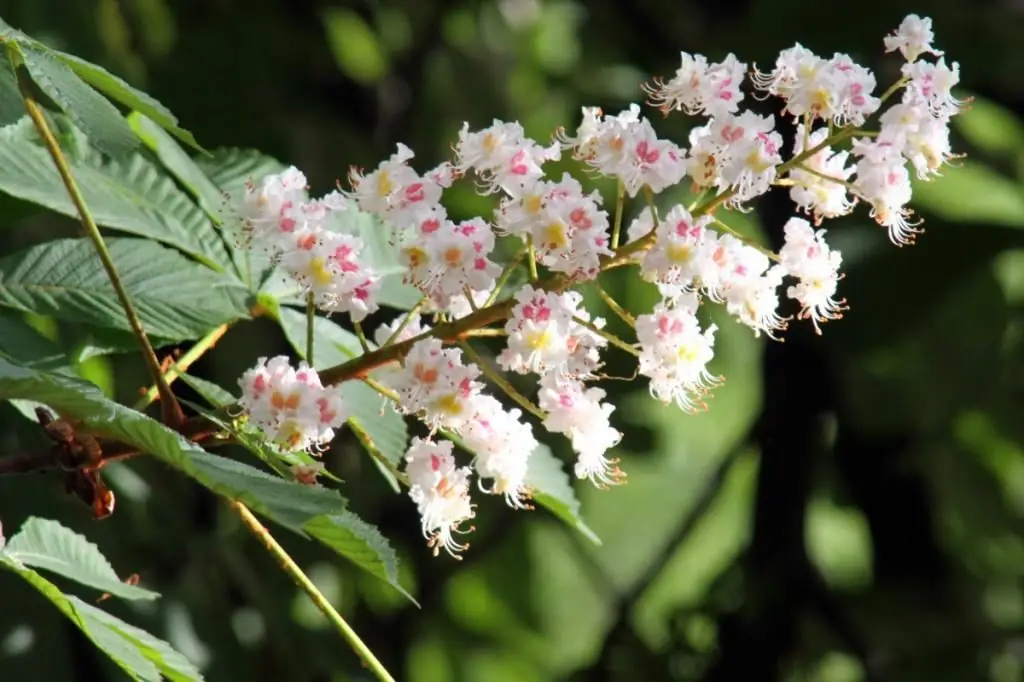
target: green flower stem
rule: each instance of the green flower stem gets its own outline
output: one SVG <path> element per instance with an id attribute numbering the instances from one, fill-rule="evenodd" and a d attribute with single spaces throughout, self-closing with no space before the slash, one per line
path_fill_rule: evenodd
<path id="1" fill-rule="evenodd" d="M 376 445 L 369 433 L 365 430 L 357 419 L 351 419 L 347 422 L 354 434 L 372 458 L 393 476 L 396 480 L 407 488 L 411 486 L 408 475 L 398 469 L 396 465 L 389 460 L 380 450 Z"/>
<path id="2" fill-rule="evenodd" d="M 394 682 L 394 679 L 372 652 L 308 577 L 249 509 L 240 502 L 232 500 L 230 504 L 239 515 L 247 528 L 264 546 L 276 560 L 282 569 L 310 599 L 357 654 L 367 669 L 383 682 Z"/>
<path id="3" fill-rule="evenodd" d="M 493 328 L 484 328 L 480 329 L 468 330 L 461 335 L 466 338 L 473 337 L 498 337 L 507 336 L 507 332 L 503 329 Z"/>
<path id="4" fill-rule="evenodd" d="M 530 282 L 536 282 L 539 278 L 537 267 L 535 247 L 532 235 L 528 237 L 528 265 L 530 276 Z"/>
<path id="5" fill-rule="evenodd" d="M 795 168 L 814 176 L 826 181 L 841 185 L 850 190 L 854 189 L 853 183 L 843 179 L 828 175 L 802 164 L 798 164 Z"/>
<path id="6" fill-rule="evenodd" d="M 611 242 L 611 249 L 617 249 L 619 245 L 620 234 L 622 223 L 625 199 L 625 188 L 620 178 L 617 182 L 615 214 Z"/>
<path id="7" fill-rule="evenodd" d="M 635 356 L 639 357 L 640 351 L 634 346 L 624 341 L 615 335 L 578 316 L 574 316 L 573 321 L 589 330 L 608 341 L 613 345 Z"/>
<path id="8" fill-rule="evenodd" d="M 620 317 L 626 324 L 635 329 L 636 321 L 634 317 L 627 311 L 609 294 L 598 284 L 594 283 L 599 294 L 602 299 L 616 315 Z"/>
<path id="9" fill-rule="evenodd" d="M 479 309 L 473 297 L 473 293 L 468 285 L 463 287 L 463 293 L 472 312 L 475 312 Z"/>
<path id="10" fill-rule="evenodd" d="M 306 326 L 306 361 L 310 367 L 314 367 L 314 348 L 315 326 L 316 312 L 315 297 L 312 291 L 307 293 Z"/>
<path id="11" fill-rule="evenodd" d="M 480 369 L 486 378 L 507 394 L 515 402 L 542 421 L 548 416 L 537 406 L 520 392 L 478 353 L 472 347 L 467 341 L 460 341 L 460 346 L 466 354 Z"/>
<path id="12" fill-rule="evenodd" d="M 229 325 L 225 324 L 218 327 L 199 340 L 175 363 L 163 375 L 168 385 L 172 383 L 204 354 L 213 347 L 228 330 Z M 158 396 L 158 387 L 153 384 L 132 408 L 139 411 L 144 409 L 154 402 Z"/>
<path id="13" fill-rule="evenodd" d="M 70 198 L 75 206 L 83 226 L 94 246 L 128 320 L 160 399 L 163 422 L 174 429 L 180 427 L 185 420 L 183 411 L 164 377 L 160 364 L 127 292 L 120 278 L 104 240 L 86 204 L 57 141 L 23 74 L 17 72 L 17 80 L 26 109 L 54 163 Z M 7 56 L 15 67 L 23 62 L 16 43 L 8 42 L 6 46 Z"/>
<path id="14" fill-rule="evenodd" d="M 357 337 L 364 353 L 370 352 L 370 346 L 361 323 L 353 320 L 353 326 Z"/>
<path id="15" fill-rule="evenodd" d="M 527 248 L 526 244 L 523 244 L 509 263 L 505 267 L 498 280 L 494 289 L 488 297 L 484 304 L 484 308 L 494 304 L 507 282 L 526 254 Z"/>
<path id="16" fill-rule="evenodd" d="M 779 262 L 780 258 L 775 252 L 757 243 L 757 242 L 736 230 L 719 219 L 715 217 L 714 221 L 722 230 L 730 234 L 745 244 L 757 250 L 773 261 Z"/>
<path id="17" fill-rule="evenodd" d="M 428 298 L 424 297 L 417 302 L 412 309 L 410 309 L 405 317 L 400 324 L 384 343 L 381 348 L 391 347 L 399 336 L 407 327 L 411 322 L 413 318 L 417 315 L 427 302 Z"/>

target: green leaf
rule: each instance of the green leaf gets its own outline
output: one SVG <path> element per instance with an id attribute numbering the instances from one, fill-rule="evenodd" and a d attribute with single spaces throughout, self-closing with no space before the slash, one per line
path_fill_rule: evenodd
<path id="1" fill-rule="evenodd" d="M 983 164 L 965 161 L 961 165 L 949 167 L 943 170 L 943 175 L 926 182 L 917 180 L 913 184 L 913 204 L 927 211 L 950 221 L 1024 228 L 1024 186 Z"/>
<path id="2" fill-rule="evenodd" d="M 356 422 L 366 434 L 374 447 L 393 465 L 398 466 L 405 454 L 408 446 L 409 436 L 406 422 L 402 415 L 398 414 L 388 400 L 384 398 L 369 386 L 359 381 L 350 381 L 342 384 L 340 388 L 344 403 L 351 411 L 350 421 Z"/>
<path id="3" fill-rule="evenodd" d="M 193 389 L 205 400 L 215 408 L 219 408 L 236 403 L 238 399 L 229 391 L 212 382 L 191 375 L 186 373 L 180 373 L 179 379 Z"/>
<path id="4" fill-rule="evenodd" d="M 47 570 L 85 585 L 127 599 L 155 599 L 160 596 L 155 592 L 124 583 L 118 577 L 109 563 L 97 547 L 82 536 L 52 520 L 30 517 L 16 535 L 10 539 L 4 551 L 6 557 L 23 565 Z"/>
<path id="5" fill-rule="evenodd" d="M 128 117 L 129 126 L 148 148 L 152 150 L 163 165 L 196 199 L 199 205 L 214 222 L 220 222 L 225 197 L 223 193 L 207 176 L 197 164 L 163 128 L 141 113 L 133 112 Z"/>
<path id="6" fill-rule="evenodd" d="M 23 44 L 20 50 L 26 67 L 33 80 L 63 111 L 99 150 L 116 157 L 123 157 L 139 146 L 139 141 L 125 121 L 120 111 L 105 98 L 80 79 L 66 64 L 54 57 L 50 51 Z"/>
<path id="7" fill-rule="evenodd" d="M 568 475 L 564 470 L 562 462 L 555 456 L 547 445 L 540 443 L 530 456 L 526 482 L 533 490 L 533 499 L 571 526 L 575 528 L 595 544 L 601 545 L 600 539 L 583 521 L 579 515 L 580 503 L 576 497 Z"/>
<path id="8" fill-rule="evenodd" d="M 202 682 L 203 676 L 187 659 L 168 644 L 137 628 L 73 596 L 66 596 L 52 583 L 3 552 L 0 556 L 0 564 L 22 577 L 48 599 L 101 650 L 132 679 L 143 682 L 163 682 L 162 675 L 173 682 Z"/>
<path id="9" fill-rule="evenodd" d="M 352 412 L 351 421 L 355 421 L 382 455 L 393 464 L 397 465 L 405 454 L 409 438 L 407 425 L 404 418 L 393 409 L 376 391 L 360 381 L 351 381 L 341 384 L 341 392 L 346 404 Z M 314 341 L 315 369 L 322 369 L 340 364 L 363 353 L 357 337 L 329 319 L 317 316 L 314 323 Z M 298 355 L 305 359 L 306 341 L 306 314 L 282 305 L 277 312 L 278 321 L 286 337 Z M 381 471 L 389 481 L 393 481 L 393 476 L 374 459 Z"/>
<path id="10" fill-rule="evenodd" d="M 384 576 L 396 576 L 398 569 L 397 558 L 394 550 L 377 529 L 347 510 L 343 513 L 317 517 L 305 525 L 304 529 L 321 542 L 370 573 L 390 582 L 401 592 L 415 603 L 411 596 L 395 582 Z"/>
<path id="11" fill-rule="evenodd" d="M 328 40 L 328 46 L 340 69 L 355 81 L 364 84 L 372 84 L 382 78 L 387 69 L 387 60 L 374 32 L 358 14 L 351 10 L 335 7 L 324 10 L 323 20 Z"/>
<path id="12" fill-rule="evenodd" d="M 228 252 L 215 226 L 183 191 L 151 162 L 140 154 L 133 154 L 122 160 L 107 159 L 82 144 L 81 133 L 68 125 L 66 119 L 57 118 L 57 125 L 69 142 L 64 150 L 81 193 L 96 222 L 101 226 L 153 239 L 179 249 L 219 271 L 230 263 Z M 47 152 L 41 145 L 30 121 L 26 118 L 19 123 L 0 130 L 0 191 L 77 219 L 78 214 Z"/>
<path id="13" fill-rule="evenodd" d="M 246 293 L 241 284 L 190 261 L 179 253 L 150 241 L 130 238 L 107 239 L 111 256 L 147 332 L 165 339 L 181 340 L 197 338 L 214 327 L 247 316 L 244 300 Z M 130 328 L 113 288 L 90 241 L 83 238 L 47 242 L 0 259 L 0 305 L 68 320 L 125 330 Z"/>
<path id="14" fill-rule="evenodd" d="M 209 156 L 195 159 L 196 165 L 222 196 L 226 194 L 231 199 L 237 200 L 245 194 L 247 181 L 259 182 L 265 176 L 282 172 L 287 166 L 255 149 L 217 149 Z M 243 273 L 248 270 L 254 274 L 250 277 L 253 292 L 266 290 L 270 293 L 277 294 L 286 278 L 266 253 L 248 252 L 235 246 L 231 240 L 229 246 L 236 271 Z M 228 224 L 227 230 L 231 228 L 229 216 L 221 216 L 220 220 Z M 225 208 L 223 199 L 217 206 L 218 210 Z M 231 239 L 226 233 L 226 240 Z"/>
<path id="15" fill-rule="evenodd" d="M 176 140 L 150 119 L 138 112 L 134 112 L 128 116 L 128 123 L 148 148 L 152 150 L 163 165 L 195 199 L 199 206 L 213 223 L 219 226 L 224 219 L 225 208 L 228 198 L 207 176 Z M 220 234 L 226 250 L 230 253 L 235 272 L 241 279 L 245 277 L 245 260 L 235 246 L 236 236 L 229 231 L 220 230 Z"/>
<path id="16" fill-rule="evenodd" d="M 204 151 L 195 140 L 192 133 L 179 127 L 177 118 L 164 106 L 158 101 L 145 93 L 134 88 L 125 81 L 96 65 L 69 54 L 53 50 L 54 55 L 70 67 L 80 78 L 106 95 L 129 108 L 142 113 L 183 142 L 199 151 Z"/>
<path id="17" fill-rule="evenodd" d="M 328 318 L 317 316 L 314 321 L 314 368 L 319 370 L 343 363 L 363 353 L 358 339 L 355 334 L 343 328 Z M 280 306 L 276 312 L 277 319 L 288 341 L 299 355 L 305 360 L 306 342 L 306 314 L 286 306 Z"/>
<path id="18" fill-rule="evenodd" d="M 234 195 L 244 192 L 246 181 L 250 179 L 258 182 L 265 176 L 282 172 L 287 167 L 283 163 L 255 149 L 220 148 L 212 151 L 209 156 L 198 157 L 195 161 L 198 167 L 219 190 Z"/>
<path id="19" fill-rule="evenodd" d="M 14 123 L 26 115 L 26 111 L 17 82 L 15 73 L 6 55 L 0 55 L 0 128 Z"/>
<path id="20" fill-rule="evenodd" d="M 970 143 L 979 149 L 994 155 L 1009 156 L 1024 152 L 1024 122 L 1012 111 L 990 100 L 973 94 L 971 106 L 953 119 L 953 123 Z"/>
<path id="21" fill-rule="evenodd" d="M 374 216 L 351 207 L 348 211 L 332 214 L 328 226 L 332 231 L 359 236 L 365 245 L 360 253 L 360 262 L 370 266 L 382 279 L 377 298 L 380 303 L 401 310 L 409 310 L 415 306 L 423 296 L 414 286 L 402 282 L 408 268 L 400 261 L 398 249 L 388 241 L 390 233 L 390 229 Z"/>
<path id="22" fill-rule="evenodd" d="M 53 370 L 68 366 L 68 359 L 58 345 L 41 334 L 31 326 L 18 314 L 0 310 L 0 353 L 21 364 L 42 369 Z"/>
<path id="23" fill-rule="evenodd" d="M 377 536 L 367 533 L 364 524 L 355 529 L 345 509 L 345 501 L 337 492 L 326 488 L 303 485 L 275 477 L 236 461 L 210 454 L 179 434 L 141 413 L 109 400 L 93 384 L 73 378 L 22 367 L 0 358 L 0 399 L 31 399 L 46 404 L 64 416 L 81 422 L 84 429 L 131 446 L 154 456 L 191 477 L 209 489 L 229 499 L 241 501 L 257 512 L 294 531 L 310 535 L 364 567 L 370 565 L 365 556 L 376 552 L 380 557 L 371 572 L 404 594 L 388 546 Z"/>

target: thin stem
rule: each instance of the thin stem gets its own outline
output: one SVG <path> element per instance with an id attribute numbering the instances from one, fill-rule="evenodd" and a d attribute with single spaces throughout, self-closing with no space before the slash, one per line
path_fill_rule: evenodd
<path id="1" fill-rule="evenodd" d="M 307 325 L 306 332 L 307 336 L 306 343 L 306 361 L 310 367 L 314 367 L 314 348 L 315 328 L 316 310 L 315 295 L 311 290 L 307 295 L 307 300 L 306 319 Z"/>
<path id="2" fill-rule="evenodd" d="M 644 191 L 645 199 L 651 213 L 654 230 L 655 232 L 659 226 L 659 220 L 655 203 L 653 192 L 649 186 L 645 185 L 643 189 Z"/>
<path id="3" fill-rule="evenodd" d="M 184 423 L 184 413 L 163 375 L 160 363 L 135 310 L 101 234 L 86 204 L 57 141 L 51 130 L 24 77 L 19 73 L 17 77 L 19 88 L 28 114 L 35 126 L 56 167 L 68 194 L 75 206 L 82 224 L 94 246 L 128 320 L 160 398 L 163 422 L 174 429 Z M 15 67 L 23 63 L 19 50 L 15 43 L 8 42 L 6 46 L 9 59 Z"/>
<path id="4" fill-rule="evenodd" d="M 390 675 L 373 653 L 290 556 L 248 508 L 240 502 L 232 500 L 230 504 L 239 515 L 243 523 L 248 529 L 264 546 L 276 560 L 282 569 L 310 599 L 357 654 L 365 666 L 382 682 L 394 682 L 394 678 Z"/>
<path id="5" fill-rule="evenodd" d="M 620 234 L 623 216 L 625 199 L 625 188 L 621 178 L 617 182 L 615 215 L 612 235 L 611 240 L 611 248 L 616 249 L 619 245 Z"/>
<path id="6" fill-rule="evenodd" d="M 357 321 L 353 321 L 353 326 L 362 349 L 364 353 L 370 352 L 370 346 L 361 323 Z"/>
<path id="7" fill-rule="evenodd" d="M 417 302 L 409 311 L 398 327 L 395 330 L 387 339 L 381 347 L 387 347 L 392 345 L 400 335 L 408 326 L 411 322 L 413 318 L 417 316 L 428 300 L 425 296 Z"/>
<path id="8" fill-rule="evenodd" d="M 530 276 L 530 281 L 535 283 L 538 279 L 538 273 L 536 259 L 535 247 L 532 235 L 528 237 L 528 265 Z"/>
<path id="9" fill-rule="evenodd" d="M 624 341 L 615 335 L 605 330 L 598 327 L 591 322 L 577 316 L 573 316 L 573 321 L 605 339 L 615 346 L 635 356 L 639 357 L 640 351 L 634 346 Z"/>
<path id="10" fill-rule="evenodd" d="M 163 375 L 168 386 L 172 383 L 204 354 L 213 347 L 228 330 L 229 324 L 224 324 L 209 333 L 199 340 L 174 364 Z M 141 411 L 154 402 L 159 395 L 157 386 L 153 384 L 133 406 L 134 410 Z"/>
<path id="11" fill-rule="evenodd" d="M 370 377 L 366 377 L 362 379 L 364 383 L 384 397 L 389 399 L 397 405 L 400 403 L 400 397 L 397 392 L 378 381 Z"/>
<path id="12" fill-rule="evenodd" d="M 470 359 L 478 366 L 484 375 L 488 379 L 507 394 L 515 402 L 542 421 L 546 419 L 547 415 L 531 401 L 523 395 L 506 379 L 497 371 L 465 341 L 461 341 L 459 345 Z"/>
<path id="13" fill-rule="evenodd" d="M 717 218 L 713 221 L 726 232 L 730 234 L 745 244 L 756 249 L 770 259 L 778 262 L 780 259 L 776 253 L 759 244 L 750 238 L 744 235 Z"/>
<path id="14" fill-rule="evenodd" d="M 802 164 L 798 164 L 795 168 L 814 176 L 823 180 L 842 185 L 848 189 L 853 190 L 854 188 L 853 184 L 841 178 L 833 177 Z"/>
<path id="15" fill-rule="evenodd" d="M 475 312 L 479 309 L 474 299 L 472 290 L 471 290 L 468 285 L 463 287 L 463 293 L 465 296 L 472 312 Z"/>
<path id="16" fill-rule="evenodd" d="M 526 244 L 523 244 L 509 263 L 505 267 L 498 280 L 494 289 L 485 302 L 483 307 L 485 308 L 494 304 L 507 282 L 526 254 L 527 250 Z"/>
<path id="17" fill-rule="evenodd" d="M 628 325 L 632 328 L 635 328 L 636 324 L 635 318 L 607 293 L 600 285 L 595 283 L 595 286 L 601 298 L 612 310 L 618 316 Z"/>
<path id="18" fill-rule="evenodd" d="M 507 332 L 503 329 L 491 328 L 482 328 L 480 329 L 467 330 L 466 332 L 462 333 L 460 338 L 481 337 L 498 337 L 507 336 Z"/>
<path id="19" fill-rule="evenodd" d="M 902 77 L 895 82 L 883 93 L 879 99 L 879 105 L 883 104 L 886 100 L 909 82 L 909 78 Z"/>
<path id="20" fill-rule="evenodd" d="M 703 201 L 708 191 L 708 188 L 703 188 L 698 194 L 691 203 L 687 206 L 687 211 L 692 213 L 695 207 L 700 204 L 701 201 Z"/>
<path id="21" fill-rule="evenodd" d="M 408 475 L 402 471 L 384 455 L 376 445 L 369 433 L 364 429 L 359 421 L 354 419 L 350 419 L 348 424 L 357 438 L 372 458 L 391 474 L 397 481 L 406 487 L 410 487 L 410 481 Z"/>

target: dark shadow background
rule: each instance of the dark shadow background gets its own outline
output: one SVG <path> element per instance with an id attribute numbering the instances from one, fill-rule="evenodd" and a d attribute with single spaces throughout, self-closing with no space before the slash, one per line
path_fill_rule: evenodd
<path id="1" fill-rule="evenodd" d="M 770 67 L 778 51 L 799 42 L 824 56 L 843 51 L 877 72 L 881 91 L 898 76 L 899 58 L 882 52 L 882 39 L 909 11 L 933 16 L 938 46 L 961 65 L 963 93 L 979 99 L 955 127 L 956 149 L 971 155 L 937 182 L 918 188 L 914 206 L 927 220 L 927 231 L 914 248 L 894 248 L 860 208 L 853 217 L 824 225 L 847 262 L 841 289 L 852 309 L 818 339 L 800 324 L 779 344 L 765 344 L 720 315 L 716 368 L 729 379 L 706 413 L 696 416 L 653 406 L 642 383 L 610 384 L 629 485 L 604 493 L 579 485 L 585 518 L 605 543 L 596 547 L 542 511 L 513 514 L 493 500 L 481 500 L 473 546 L 461 564 L 428 554 L 410 501 L 394 495 L 345 435 L 327 460 L 346 481 L 352 508 L 382 530 L 403 556 L 405 580 L 422 609 L 318 548 L 281 532 L 282 539 L 395 675 L 410 682 L 522 682 L 556 680 L 1007 682 L 1024 679 L 1024 347 L 1024 80 L 1024 4 L 1016 0 L 827 3 L 815 0 L 683 1 L 546 0 L 333 2 L 302 0 L 0 0 L 0 16 L 15 27 L 121 74 L 164 102 L 204 146 L 256 147 L 303 169 L 324 190 L 353 165 L 373 167 L 401 140 L 417 151 L 417 167 L 426 170 L 444 158 L 463 121 L 522 120 L 529 134 L 544 140 L 557 125 L 575 126 L 583 104 L 615 112 L 640 98 L 640 82 L 676 70 L 680 49 Z M 90 536 L 123 574 L 135 572 L 165 597 L 153 606 L 104 605 L 178 646 L 214 681 L 332 682 L 371 679 L 319 616 L 215 498 L 152 462 L 133 461 L 110 471 L 120 508 L 112 519 L 97 524 L 47 476 L 0 481 L 0 515 L 9 533 L 29 515 L 52 517 Z M 9 575 L 0 575 L 0 680 L 120 680 L 120 674 L 52 609 Z M 196 368 L 196 374 L 230 386 L 255 357 L 288 349 L 274 325 L 257 321 L 237 326 Z M 0 250 L 14 249 L 68 227 L 68 222 L 9 201 L 0 207 Z M 127 401 L 146 380 L 138 360 L 115 354 L 82 362 L 81 373 Z M 793 207 L 778 191 L 735 226 L 775 244 Z M 8 405 L 0 406 L 0 453 L 34 441 L 28 422 Z M 650 288 L 620 276 L 608 285 L 632 310 L 645 310 L 655 299 Z M 488 211 L 488 200 L 454 191 L 448 205 L 457 217 Z M 661 132 L 683 143 L 691 121 L 647 111 Z M 74 329 L 50 325 L 57 340 L 74 338 Z"/>

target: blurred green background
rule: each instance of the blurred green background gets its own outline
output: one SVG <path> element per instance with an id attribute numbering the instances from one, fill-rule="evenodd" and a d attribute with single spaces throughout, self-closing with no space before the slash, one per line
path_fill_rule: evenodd
<path id="1" fill-rule="evenodd" d="M 611 680 L 1005 682 L 1024 679 L 1024 80 L 1024 4 L 1012 0 L 828 3 L 811 0 L 558 0 L 329 2 L 316 0 L 0 0 L 0 17 L 41 40 L 106 66 L 162 100 L 204 146 L 256 147 L 306 171 L 317 190 L 327 189 L 353 165 L 373 167 L 401 141 L 414 148 L 421 171 L 444 159 L 463 121 L 518 120 L 541 141 L 558 126 L 574 127 L 584 104 L 613 113 L 640 99 L 640 83 L 675 71 L 680 50 L 771 66 L 778 51 L 799 42 L 824 56 L 841 51 L 877 71 L 881 92 L 898 74 L 899 58 L 882 53 L 882 38 L 910 11 L 933 17 L 938 47 L 961 65 L 963 94 L 976 96 L 972 110 L 955 121 L 955 149 L 970 154 L 936 182 L 915 188 L 915 205 L 928 229 L 914 248 L 894 248 L 860 207 L 855 216 L 824 225 L 844 256 L 849 313 L 817 339 L 801 324 L 780 344 L 766 344 L 721 315 L 715 369 L 728 379 L 703 415 L 656 407 L 642 382 L 609 384 L 629 484 L 606 492 L 578 485 L 585 519 L 604 542 L 596 546 L 543 511 L 511 513 L 498 500 L 481 499 L 471 549 L 462 563 L 429 555 L 412 503 L 393 493 L 346 434 L 325 459 L 342 478 L 353 509 L 383 530 L 403 559 L 404 580 L 423 608 L 310 543 L 280 531 L 279 536 L 397 678 L 411 682 L 506 682 Z M 217 499 L 153 461 L 134 461 L 108 469 L 119 507 L 111 519 L 95 523 L 52 475 L 0 480 L 0 518 L 9 534 L 29 515 L 56 518 L 95 541 L 121 574 L 137 572 L 162 601 L 103 606 L 175 644 L 214 681 L 326 682 L 371 679 L 346 647 Z M 0 574 L 0 680 L 121 680 L 120 674 L 41 598 L 9 574 Z M 236 326 L 194 370 L 228 387 L 256 357 L 289 350 L 278 328 L 260 320 Z M 0 253 L 74 230 L 71 222 L 4 197 L 0 205 Z M 129 401 L 146 379 L 138 358 L 119 354 L 88 357 L 78 369 L 113 395 Z M 792 208 L 783 193 L 734 223 L 760 240 L 774 241 Z M 38 444 L 40 436 L 11 405 L 0 406 L 0 454 Z M 650 287 L 620 276 L 608 286 L 631 309 L 644 312 L 656 298 Z M 449 212 L 463 218 L 490 210 L 493 200 L 452 191 Z M 646 110 L 661 132 L 684 144 L 691 121 Z M 82 330 L 35 319 L 58 343 L 81 345 Z M 631 373 L 615 360 L 611 374 Z"/>

